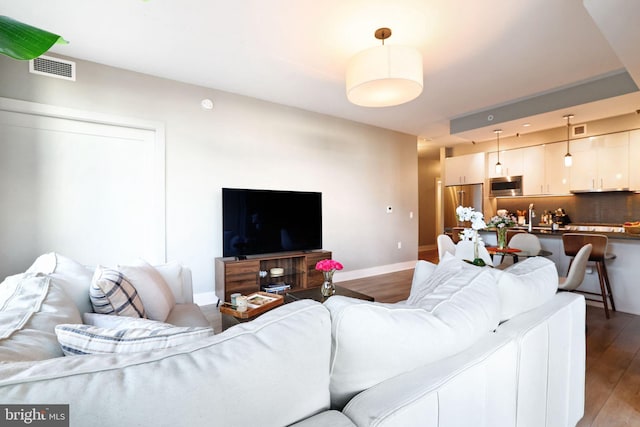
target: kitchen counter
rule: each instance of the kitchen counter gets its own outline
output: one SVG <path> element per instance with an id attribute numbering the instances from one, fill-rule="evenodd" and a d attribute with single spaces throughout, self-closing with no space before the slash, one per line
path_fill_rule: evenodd
<path id="1" fill-rule="evenodd" d="M 580 229 L 577 230 L 570 226 L 568 227 L 561 227 L 557 230 L 551 230 L 550 226 L 534 226 L 532 229 L 532 234 L 547 236 L 561 236 L 565 233 L 577 233 L 600 234 L 605 235 L 610 239 L 632 240 L 636 240 L 640 241 L 640 234 L 634 234 L 623 232 L 599 231 L 584 230 Z M 512 227 L 515 229 L 528 230 L 529 227 L 523 226 Z M 480 231 L 486 233 L 495 233 L 496 230 L 490 229 Z M 606 227 L 610 229 L 614 227 Z M 584 228 L 581 225 L 580 228 Z"/>
<path id="2" fill-rule="evenodd" d="M 570 258 L 564 254 L 563 242 L 560 237 L 566 232 L 603 234 L 609 238 L 607 252 L 615 255 L 615 258 L 607 260 L 607 268 L 617 309 L 622 312 L 640 315 L 640 289 L 637 285 L 637 264 L 640 257 L 640 235 L 621 232 L 576 231 L 564 228 L 552 232 L 550 227 L 541 226 L 532 228 L 532 233 L 539 237 L 542 248 L 552 254 L 548 258 L 554 261 L 560 275 L 565 276 L 568 269 Z M 589 262 L 584 281 L 580 288 L 587 291 L 599 292 L 599 284 L 598 277 L 595 267 Z M 494 229 L 480 231 L 482 237 L 486 244 L 492 246 L 496 245 L 498 239 Z M 518 228 L 528 230 L 527 226 Z"/>

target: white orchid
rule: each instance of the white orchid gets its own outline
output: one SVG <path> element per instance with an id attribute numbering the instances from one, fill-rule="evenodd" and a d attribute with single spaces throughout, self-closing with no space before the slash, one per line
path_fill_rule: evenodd
<path id="1" fill-rule="evenodd" d="M 483 213 L 475 211 L 473 207 L 466 207 L 458 206 L 456 210 L 456 214 L 459 221 L 471 221 L 471 228 L 474 230 L 479 230 L 488 227 L 484 221 Z"/>

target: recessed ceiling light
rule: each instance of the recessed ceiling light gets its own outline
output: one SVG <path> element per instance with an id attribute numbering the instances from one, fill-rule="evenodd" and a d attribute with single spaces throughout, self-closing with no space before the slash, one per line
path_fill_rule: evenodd
<path id="1" fill-rule="evenodd" d="M 210 99 L 203 99 L 201 102 L 201 107 L 205 110 L 212 110 L 214 106 L 213 101 Z"/>
<path id="2" fill-rule="evenodd" d="M 532 125 L 529 123 L 525 123 L 524 122 L 523 127 L 529 127 Z"/>

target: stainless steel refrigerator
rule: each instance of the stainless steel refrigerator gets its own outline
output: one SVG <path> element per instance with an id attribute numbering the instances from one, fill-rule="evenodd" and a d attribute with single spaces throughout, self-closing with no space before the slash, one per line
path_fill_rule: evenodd
<path id="1" fill-rule="evenodd" d="M 444 225 L 445 229 L 449 229 L 458 225 L 458 221 L 456 215 L 456 209 L 458 206 L 469 207 L 473 207 L 476 211 L 483 212 L 483 184 L 472 184 L 470 185 L 448 186 L 445 187 L 444 196 Z"/>

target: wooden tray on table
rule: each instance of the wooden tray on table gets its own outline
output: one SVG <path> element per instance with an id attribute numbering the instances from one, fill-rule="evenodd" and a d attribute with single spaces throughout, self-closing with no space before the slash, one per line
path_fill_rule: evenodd
<path id="1" fill-rule="evenodd" d="M 248 303 L 247 311 L 241 312 L 236 310 L 235 307 L 227 303 L 223 303 L 219 308 L 220 312 L 241 319 L 248 319 L 259 315 L 271 309 L 283 304 L 284 300 L 283 295 L 264 292 L 257 292 L 247 295 Z"/>

